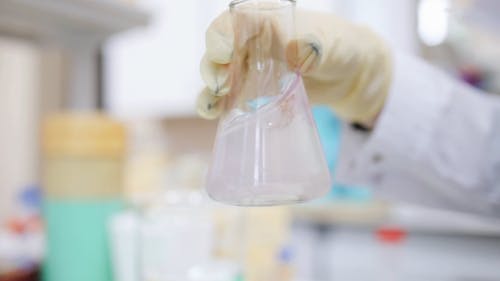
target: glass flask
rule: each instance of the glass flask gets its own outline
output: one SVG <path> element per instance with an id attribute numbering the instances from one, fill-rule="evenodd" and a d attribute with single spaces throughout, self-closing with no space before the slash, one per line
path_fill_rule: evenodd
<path id="1" fill-rule="evenodd" d="M 214 147 L 212 163 L 207 175 L 207 193 L 215 200 L 234 205 L 247 206 L 257 206 L 276 205 L 307 201 L 327 193 L 331 184 L 331 179 L 301 77 L 296 71 L 288 68 L 286 44 L 295 37 L 295 24 L 294 19 L 295 1 L 287 0 L 241 0 L 231 2 L 230 9 L 234 33 L 234 49 L 232 61 L 230 65 L 230 93 L 224 100 L 224 110 L 219 122 Z"/>

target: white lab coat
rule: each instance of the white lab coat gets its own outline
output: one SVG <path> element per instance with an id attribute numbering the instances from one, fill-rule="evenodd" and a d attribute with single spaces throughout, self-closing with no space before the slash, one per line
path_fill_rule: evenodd
<path id="1" fill-rule="evenodd" d="M 373 187 L 376 195 L 386 199 L 411 202 L 441 208 L 500 217 L 500 99 L 484 93 L 459 82 L 433 67 L 416 58 L 397 53 L 394 58 L 394 76 L 388 100 L 372 133 L 362 133 L 345 126 L 341 144 L 341 153 L 335 177 L 337 182 L 349 184 L 361 184 Z"/>

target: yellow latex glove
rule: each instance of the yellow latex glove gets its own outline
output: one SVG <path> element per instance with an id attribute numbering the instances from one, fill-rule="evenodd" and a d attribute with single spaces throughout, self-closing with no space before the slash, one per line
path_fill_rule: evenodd
<path id="1" fill-rule="evenodd" d="M 389 89 L 392 73 L 392 67 L 390 53 L 383 40 L 368 28 L 354 24 L 330 14 L 300 10 L 296 10 L 297 38 L 287 43 L 287 55 L 287 61 L 290 69 L 297 69 L 301 72 L 307 92 L 312 103 L 329 105 L 343 119 L 368 125 L 372 123 L 382 108 Z M 213 21 L 206 33 L 206 52 L 201 63 L 201 75 L 207 86 L 199 96 L 197 104 L 198 113 L 203 117 L 209 119 L 217 118 L 223 110 L 222 98 L 230 91 L 230 70 L 229 65 L 232 59 L 234 37 L 230 12 L 225 12 Z"/>

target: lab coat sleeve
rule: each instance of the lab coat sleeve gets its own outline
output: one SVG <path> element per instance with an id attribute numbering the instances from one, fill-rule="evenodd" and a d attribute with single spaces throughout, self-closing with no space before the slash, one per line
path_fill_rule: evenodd
<path id="1" fill-rule="evenodd" d="M 496 98 L 474 89 L 449 77 L 444 73 L 416 58 L 396 53 L 394 60 L 394 77 L 388 99 L 373 131 L 366 136 L 345 126 L 341 143 L 341 153 L 335 178 L 338 183 L 364 185 L 374 188 L 375 195 L 385 199 L 410 202 L 429 206 L 490 216 L 500 217 L 500 101 Z"/>

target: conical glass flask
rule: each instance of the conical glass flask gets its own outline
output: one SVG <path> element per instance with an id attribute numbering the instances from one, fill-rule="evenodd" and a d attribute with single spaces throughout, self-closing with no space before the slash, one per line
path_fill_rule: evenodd
<path id="1" fill-rule="evenodd" d="M 234 31 L 234 51 L 230 69 L 230 94 L 225 100 L 224 111 L 219 122 L 214 148 L 212 163 L 207 176 L 207 192 L 213 199 L 230 204 L 244 206 L 256 206 L 275 205 L 306 201 L 320 196 L 326 193 L 331 185 L 331 179 L 300 75 L 288 68 L 286 49 L 287 42 L 294 37 L 295 29 L 294 21 L 295 1 L 287 0 L 241 0 L 231 2 L 230 7 Z"/>

